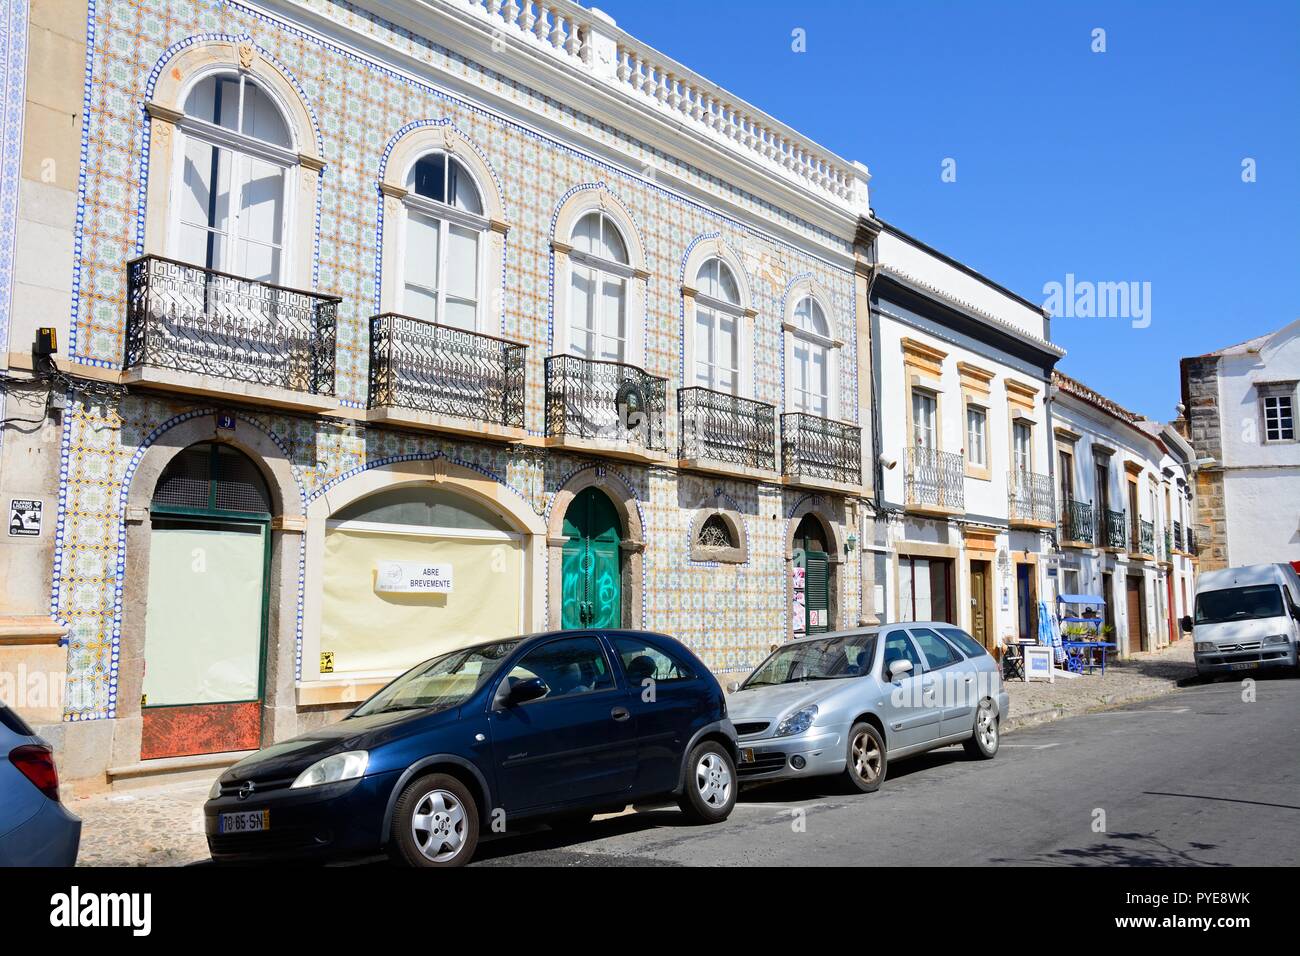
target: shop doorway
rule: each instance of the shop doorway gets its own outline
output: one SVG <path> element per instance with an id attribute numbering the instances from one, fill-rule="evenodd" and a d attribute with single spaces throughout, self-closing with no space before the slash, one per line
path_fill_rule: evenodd
<path id="1" fill-rule="evenodd" d="M 260 746 L 264 651 L 267 631 L 271 497 L 264 477 L 254 462 L 237 449 L 214 442 L 189 446 L 172 459 L 159 480 L 152 502 L 142 697 L 142 759 L 255 749 Z"/>
<path id="2" fill-rule="evenodd" d="M 1036 579 L 1033 563 L 1016 562 L 1018 636 L 1021 641 L 1036 641 L 1038 636 L 1037 596 Z"/>
<path id="3" fill-rule="evenodd" d="M 594 628 L 618 628 L 622 626 L 622 578 L 621 532 L 616 508 L 607 496 L 597 488 L 587 488 L 574 497 L 565 514 L 563 529 L 566 541 L 563 546 L 561 567 L 562 583 L 561 627 L 565 629 Z"/>
<path id="4" fill-rule="evenodd" d="M 830 593 L 830 563 L 826 532 L 820 521 L 813 514 L 806 514 L 796 528 L 793 542 L 794 568 L 794 633 L 796 637 L 827 632 L 830 628 L 829 599 Z"/>
<path id="5" fill-rule="evenodd" d="M 1127 625 L 1125 653 L 1131 653 L 1136 649 L 1147 650 L 1147 633 L 1143 581 L 1141 575 L 1127 575 L 1126 579 Z"/>
<path id="6" fill-rule="evenodd" d="M 989 563 L 985 561 L 970 561 L 971 634 L 991 653 L 994 648 L 992 629 L 988 620 L 989 608 L 989 592 L 991 577 Z"/>

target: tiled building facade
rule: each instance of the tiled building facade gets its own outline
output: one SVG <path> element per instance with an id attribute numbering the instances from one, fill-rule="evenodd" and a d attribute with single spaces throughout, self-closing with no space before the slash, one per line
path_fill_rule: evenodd
<path id="1" fill-rule="evenodd" d="M 5 495 L 43 500 L 44 524 L 35 539 L 6 542 L 6 655 L 67 672 L 62 702 L 39 713 L 65 752 L 65 775 L 88 778 L 150 758 L 252 746 L 331 718 L 384 682 L 384 668 L 330 666 L 331 537 L 342 509 L 395 489 L 428 489 L 439 507 L 458 496 L 489 510 L 523 569 L 517 586 L 457 576 L 457 591 L 518 604 L 522 630 L 564 625 L 570 506 L 593 487 L 615 507 L 620 624 L 675 633 L 718 672 L 743 670 L 790 634 L 870 620 L 871 581 L 853 544 L 865 536 L 870 436 L 861 417 L 866 315 L 860 224 L 868 218 L 865 171 L 834 158 L 668 61 L 654 60 L 606 21 L 573 5 L 436 4 L 434 23 L 412 30 L 345 3 L 286 3 L 271 13 L 238 5 L 101 0 L 84 9 L 33 3 L 37 59 L 29 67 L 19 245 L 42 236 L 64 252 L 19 261 L 8 330 L 7 416 L 19 416 L 49 369 L 30 349 L 40 327 L 57 330 L 55 407 L 35 434 L 6 434 L 1 465 Z M 291 371 L 258 379 L 186 363 L 179 352 L 213 350 L 167 325 L 187 308 L 219 325 L 218 284 L 246 305 L 250 284 L 237 268 L 200 270 L 201 295 L 178 259 L 178 202 L 194 162 L 184 150 L 210 132 L 193 114 L 193 90 L 213 75 L 268 95 L 288 130 L 285 143 L 230 141 L 284 171 L 276 280 L 327 320 L 334 347 L 308 379 L 295 377 L 293 342 L 276 362 Z M 252 460 L 265 486 L 264 638 L 250 732 L 245 711 L 164 714 L 148 700 L 163 668 L 145 650 L 164 620 L 157 535 L 180 520 L 159 498 L 186 453 L 216 443 Z M 406 168 L 426 155 L 449 157 L 471 176 L 482 205 L 474 343 L 508 339 L 510 355 L 523 355 L 519 419 L 477 422 L 429 408 L 375 407 L 373 315 L 401 310 L 401 222 L 414 215 Z M 621 361 L 652 421 L 635 435 L 581 434 L 592 418 L 560 390 L 569 380 L 546 359 L 567 352 L 577 324 L 568 282 L 586 261 L 573 247 L 581 219 L 597 211 L 624 243 Z M 677 391 L 699 383 L 705 341 L 694 337 L 707 307 L 721 314 L 735 355 L 723 402 Z M 792 381 L 795 349 L 817 346 L 827 383 L 811 392 Z M 803 594 L 803 554 L 826 554 L 824 608 L 809 608 Z M 85 16 L 78 110 L 62 68 L 78 52 L 72 12 Z M 595 75 L 606 87 L 587 102 L 563 94 Z M 716 305 L 702 284 L 710 268 L 730 275 Z M 73 143 L 78 162 L 42 173 L 39 153 L 65 157 Z M 257 351 L 247 325 L 215 347 Z M 798 331 L 814 309 L 821 323 L 811 339 Z M 681 115 L 697 124 L 693 136 L 669 130 Z M 426 656 L 448 645 L 435 634 L 419 650 Z M 693 417 L 700 401 L 722 426 Z M 71 122 L 39 125 L 44 109 Z M 714 514 L 721 539 L 701 535 Z"/>

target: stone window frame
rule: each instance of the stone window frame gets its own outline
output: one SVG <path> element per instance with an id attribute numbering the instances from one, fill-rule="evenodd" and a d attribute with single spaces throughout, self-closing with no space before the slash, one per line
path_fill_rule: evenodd
<path id="1" fill-rule="evenodd" d="M 749 542 L 744 522 L 738 514 L 731 510 L 722 508 L 706 507 L 698 510 L 692 521 L 690 532 L 690 553 L 692 562 L 722 563 L 727 564 L 747 564 L 749 559 Z M 736 546 L 729 548 L 708 547 L 700 543 L 701 532 L 706 522 L 714 516 L 721 518 L 727 527 Z"/>
<path id="2" fill-rule="evenodd" d="M 293 140 L 293 148 L 283 151 L 283 161 L 297 160 L 288 169 L 285 185 L 285 213 L 279 285 L 300 289 L 312 289 L 317 232 L 316 211 L 321 178 L 326 165 L 319 153 L 315 119 L 293 80 L 254 44 L 246 41 L 213 40 L 189 45 L 168 59 L 150 98 L 144 105 L 149 132 L 144 253 L 171 258 L 178 229 L 174 212 L 180 202 L 177 187 L 182 163 L 180 151 L 184 144 L 184 102 L 193 87 L 215 73 L 229 73 L 250 77 L 277 106 Z"/>
<path id="3" fill-rule="evenodd" d="M 506 238 L 511 227 L 495 173 L 474 143 L 451 123 L 441 122 L 410 128 L 393 143 L 378 184 L 383 206 L 383 224 L 379 312 L 400 311 L 405 279 L 406 222 L 410 211 L 424 212 L 476 230 L 479 234 L 478 257 L 479 265 L 475 333 L 500 336 L 503 330 L 504 298 L 501 267 L 504 262 Z M 483 212 L 476 216 L 411 195 L 406 183 L 411 170 L 421 158 L 437 153 L 450 157 L 468 172 L 479 194 Z"/>
<path id="4" fill-rule="evenodd" d="M 1271 445 L 1286 445 L 1300 442 L 1300 433 L 1296 421 L 1297 406 L 1295 381 L 1279 381 L 1275 382 L 1259 382 L 1254 385 L 1258 396 L 1258 405 L 1260 417 L 1260 444 Z M 1281 437 L 1273 439 L 1268 438 L 1268 415 L 1266 406 L 1267 400 L 1274 399 L 1288 399 L 1290 405 L 1291 437 Z"/>

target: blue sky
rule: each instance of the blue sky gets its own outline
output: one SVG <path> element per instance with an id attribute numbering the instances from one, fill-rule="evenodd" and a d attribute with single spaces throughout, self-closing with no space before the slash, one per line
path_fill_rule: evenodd
<path id="1" fill-rule="evenodd" d="M 1059 317 L 1052 337 L 1070 352 L 1059 366 L 1122 404 L 1167 421 L 1179 399 L 1178 360 L 1271 331 L 1300 316 L 1300 2 L 1175 3 L 949 2 L 914 0 L 862 3 L 809 0 L 802 3 L 596 0 L 627 31 L 872 172 L 872 204 L 878 215 L 1036 302 L 1046 301 L 1045 283 L 1075 280 L 1150 283 L 1150 325 L 1135 329 L 1132 319 Z M 806 53 L 792 51 L 792 30 L 806 30 Z M 1094 28 L 1105 29 L 1105 53 L 1091 52 Z M 944 159 L 956 160 L 956 182 L 941 181 Z M 1256 182 L 1242 182 L 1242 161 L 1255 160 Z"/>

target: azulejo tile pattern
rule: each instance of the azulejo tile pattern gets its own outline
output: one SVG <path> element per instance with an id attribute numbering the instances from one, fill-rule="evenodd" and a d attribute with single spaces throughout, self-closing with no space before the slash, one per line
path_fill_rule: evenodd
<path id="1" fill-rule="evenodd" d="M 528 344 L 528 429 L 542 432 L 543 361 L 552 346 L 553 269 L 550 245 L 553 216 L 566 195 L 579 185 L 610 190 L 632 213 L 646 251 L 645 366 L 678 386 L 682 379 L 681 266 L 693 241 L 719 237 L 740 255 L 754 299 L 755 398 L 783 405 L 782 323 L 785 292 L 795 277 L 810 276 L 829 296 L 844 338 L 840 385 L 846 417 L 857 418 L 855 323 L 852 273 L 761 231 L 759 223 L 773 220 L 827 249 L 844 248 L 831 236 L 566 106 L 336 0 L 307 0 L 312 11 L 369 34 L 420 61 L 452 70 L 506 101 L 529 104 L 651 164 L 722 193 L 753 216 L 750 224 L 722 214 L 572 147 L 235 3 L 185 4 L 175 0 L 97 0 L 91 7 L 82 197 L 75 254 L 72 354 L 85 365 L 120 366 L 125 318 L 125 262 L 140 251 L 145 216 L 167 212 L 145 208 L 147 133 L 142 94 L 169 50 L 202 37 L 245 37 L 291 76 L 316 117 L 324 168 L 316 236 L 295 239 L 313 249 L 317 290 L 341 296 L 337 356 L 339 397 L 348 405 L 365 405 L 368 325 L 380 288 L 381 205 L 377 185 L 389 144 L 412 123 L 450 123 L 470 141 L 498 177 L 511 227 L 504 249 L 501 333 Z M 774 485 L 691 477 L 669 470 L 610 464 L 641 507 L 645 533 L 645 625 L 675 632 L 697 648 L 710 667 L 728 670 L 754 663 L 784 631 L 787 614 L 784 554 L 787 516 L 799 497 Z M 70 626 L 68 717 L 77 720 L 115 716 L 125 558 L 124 503 L 141 451 L 181 421 L 212 408 L 133 394 L 116 403 L 86 404 L 76 397 L 65 417 L 52 611 Z M 267 411 L 242 413 L 242 420 L 272 436 L 292 465 L 305 501 L 362 470 L 405 458 L 450 457 L 510 487 L 541 515 L 562 483 L 592 462 L 561 455 L 394 432 L 337 419 L 315 420 Z M 692 564 L 688 531 L 695 510 L 722 500 L 743 518 L 750 540 L 750 560 L 741 566 Z M 861 601 L 852 554 L 841 569 L 846 617 L 854 620 Z M 297 617 L 300 632 L 304 595 L 300 563 Z M 676 445 L 676 422 L 670 422 L 669 447 Z"/>
<path id="2" fill-rule="evenodd" d="M 27 59 L 28 0 L 1 0 L 0 5 L 0 134 L 0 353 L 7 352 L 15 249 L 14 245 L 20 176 L 21 145 Z"/>

